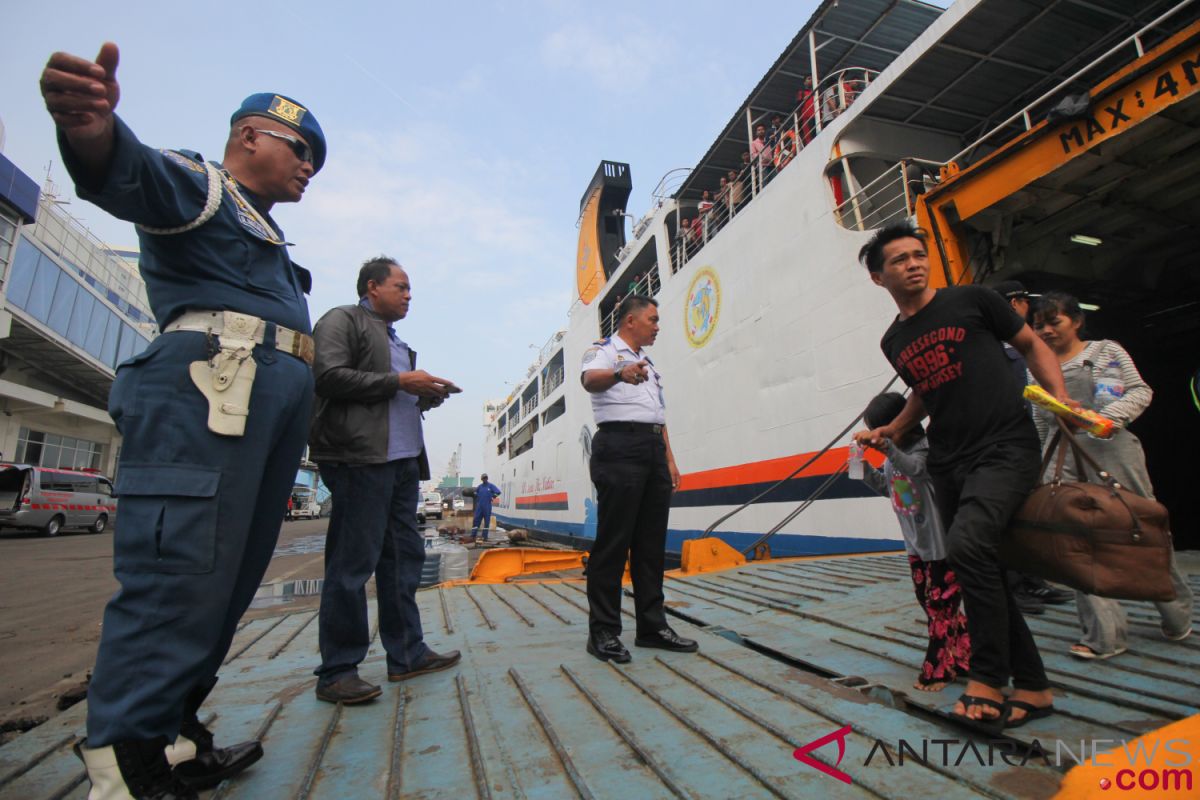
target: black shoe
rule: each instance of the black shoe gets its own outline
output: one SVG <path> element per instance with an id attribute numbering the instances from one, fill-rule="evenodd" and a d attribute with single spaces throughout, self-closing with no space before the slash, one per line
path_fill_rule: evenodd
<path id="1" fill-rule="evenodd" d="M 402 673 L 395 673 L 389 672 L 387 679 L 391 682 L 403 681 L 420 675 L 448 669 L 458 663 L 461 659 L 461 653 L 456 650 L 443 654 L 439 654 L 429 649 L 423 659 L 415 665 L 413 669 Z"/>
<path id="2" fill-rule="evenodd" d="M 86 739 L 77 742 L 74 748 L 76 753 L 84 762 L 91 787 L 90 797 L 132 797 L 141 800 L 197 800 L 198 796 L 195 790 L 180 781 L 169 765 L 164 750 L 167 745 L 166 736 L 147 740 L 117 742 L 110 746 L 93 749 L 89 747 Z"/>
<path id="3" fill-rule="evenodd" d="M 180 736 L 195 744 L 195 756 L 184 760 L 174 761 L 173 772 L 181 782 L 198 791 L 214 787 L 224 780 L 241 772 L 262 758 L 263 749 L 259 741 L 244 742 L 224 748 L 215 747 L 212 733 L 197 719 L 186 721 L 181 727 Z M 176 750 L 181 745 L 177 739 Z M 168 752 L 168 761 L 172 760 Z"/>
<path id="4" fill-rule="evenodd" d="M 318 699 L 327 702 L 351 705 L 365 702 L 380 696 L 382 690 L 380 686 L 367 683 L 356 674 L 352 673 L 332 683 L 323 686 L 319 684 L 316 689 L 316 695 Z"/>
<path id="5" fill-rule="evenodd" d="M 697 652 L 699 648 L 697 641 L 681 637 L 668 627 L 664 627 L 663 629 L 652 634 L 644 635 L 639 634 L 635 640 L 635 645 L 641 647 L 647 647 L 687 653 Z"/>
<path id="6" fill-rule="evenodd" d="M 606 632 L 600 632 L 589 635 L 586 647 L 587 652 L 603 662 L 611 660 L 617 663 L 629 663 L 633 658 L 616 635 Z"/>
<path id="7" fill-rule="evenodd" d="M 1044 583 L 1029 583 L 1021 589 L 1034 599 L 1044 604 L 1055 605 L 1066 604 L 1074 598 L 1074 594 L 1068 591 L 1056 589 Z"/>
<path id="8" fill-rule="evenodd" d="M 1045 613 L 1045 605 L 1038 599 L 1034 597 L 1023 588 L 1013 592 L 1013 598 L 1018 608 L 1023 615 L 1041 615 Z"/>

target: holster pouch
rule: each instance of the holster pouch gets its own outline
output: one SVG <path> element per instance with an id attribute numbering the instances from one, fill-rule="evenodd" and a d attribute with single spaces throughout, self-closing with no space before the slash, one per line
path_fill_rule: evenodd
<path id="1" fill-rule="evenodd" d="M 225 326 L 219 337 L 219 350 L 210 360 L 191 362 L 189 366 L 189 376 L 209 403 L 208 429 L 217 434 L 236 437 L 244 435 L 245 428 L 257 365 L 251 354 L 255 345 L 253 338 L 260 318 L 233 312 L 225 312 Z"/>

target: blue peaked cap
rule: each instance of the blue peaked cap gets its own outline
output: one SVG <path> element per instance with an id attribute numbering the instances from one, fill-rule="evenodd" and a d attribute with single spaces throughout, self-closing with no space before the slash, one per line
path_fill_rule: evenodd
<path id="1" fill-rule="evenodd" d="M 326 157 L 327 148 L 324 134 L 314 115 L 305 107 L 288 97 L 272 93 L 259 93 L 248 96 L 230 118 L 230 125 L 247 116 L 260 116 L 275 120 L 291 128 L 303 136 L 312 149 L 314 174 L 323 167 Z"/>

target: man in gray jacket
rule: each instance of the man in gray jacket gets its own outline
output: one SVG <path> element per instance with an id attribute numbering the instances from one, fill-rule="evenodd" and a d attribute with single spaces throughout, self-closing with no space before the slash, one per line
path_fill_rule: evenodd
<path id="1" fill-rule="evenodd" d="M 389 681 L 398 681 L 453 666 L 461 658 L 457 650 L 441 655 L 426 646 L 415 596 L 425 556 L 416 518 L 420 480 L 430 478 L 422 431 L 422 412 L 440 405 L 449 394 L 460 391 L 452 382 L 416 369 L 416 353 L 398 338 L 391 324 L 406 317 L 412 296 L 408 274 L 392 259 L 381 256 L 365 262 L 357 278 L 359 304 L 337 307 L 324 314 L 314 330 L 316 410 L 310 436 L 310 453 L 334 499 L 325 548 L 325 573 L 319 617 L 320 664 L 316 697 L 327 702 L 361 703 L 381 695 L 381 688 L 359 678 L 357 667 L 370 647 L 365 586 L 372 573 L 376 575 L 379 633 L 386 652 Z"/>

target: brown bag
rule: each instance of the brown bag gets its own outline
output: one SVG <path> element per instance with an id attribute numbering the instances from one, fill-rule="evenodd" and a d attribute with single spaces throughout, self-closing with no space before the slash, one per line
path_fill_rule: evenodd
<path id="1" fill-rule="evenodd" d="M 1070 586 L 1086 593 L 1114 599 L 1169 601 L 1176 597 L 1169 571 L 1172 543 L 1167 509 L 1159 502 L 1125 490 L 1081 448 L 1063 421 L 1058 419 L 1059 428 L 1042 461 L 1042 476 L 1057 450 L 1053 479 L 1036 487 L 1014 516 L 999 546 L 1000 559 L 1007 567 Z M 1063 481 L 1062 474 L 1068 448 L 1074 452 L 1080 481 Z M 1087 482 L 1081 461 L 1091 465 L 1104 483 Z"/>

